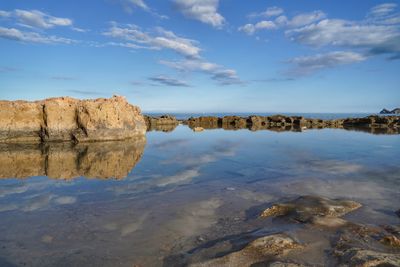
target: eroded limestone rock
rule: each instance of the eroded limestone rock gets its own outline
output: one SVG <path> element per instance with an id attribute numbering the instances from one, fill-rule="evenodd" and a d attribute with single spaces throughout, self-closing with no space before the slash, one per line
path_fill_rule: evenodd
<path id="1" fill-rule="evenodd" d="M 131 105 L 123 97 L 115 96 L 108 99 L 101 98 L 92 100 L 80 100 L 68 97 L 52 98 L 40 101 L 31 102 L 25 101 L 0 101 L 0 142 L 13 143 L 39 142 L 56 141 L 79 141 L 77 142 L 96 141 L 121 140 L 144 135 L 146 131 L 146 127 L 144 119 L 139 108 Z"/>
<path id="2" fill-rule="evenodd" d="M 351 248 L 342 252 L 336 251 L 336 253 L 340 259 L 341 266 L 350 266 L 371 267 L 379 267 L 377 266 L 393 267 L 400 266 L 400 254 L 394 254 L 375 251 L 366 249 L 356 248 Z"/>
<path id="3" fill-rule="evenodd" d="M 179 123 L 175 116 L 167 115 L 161 115 L 163 116 L 156 117 L 148 116 L 144 116 L 147 127 L 147 131 L 157 131 L 170 132 L 174 130 L 178 125 Z"/>
<path id="4" fill-rule="evenodd" d="M 201 267 L 212 266 L 219 266 L 240 267 L 251 266 L 256 263 L 262 262 L 273 259 L 277 256 L 284 254 L 288 251 L 296 249 L 303 247 L 292 238 L 285 234 L 274 234 L 258 238 L 251 242 L 241 250 L 225 255 L 225 256 L 210 260 L 205 262 L 193 264 L 191 266 Z"/>
<path id="5" fill-rule="evenodd" d="M 325 198 L 313 196 L 302 196 L 294 200 L 280 204 L 276 204 L 267 209 L 262 212 L 261 217 L 281 217 L 303 223 L 313 223 L 327 226 L 331 225 L 332 226 L 341 225 L 345 222 L 334 220 L 333 222 L 328 219 L 332 218 L 336 218 L 344 215 L 361 207 L 361 204 L 354 201 L 346 200 L 333 200 Z"/>

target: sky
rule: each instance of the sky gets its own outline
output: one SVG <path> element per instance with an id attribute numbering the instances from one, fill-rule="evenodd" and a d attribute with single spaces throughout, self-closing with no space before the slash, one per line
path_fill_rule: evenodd
<path id="1" fill-rule="evenodd" d="M 115 94 L 125 96 L 130 103 L 137 105 L 145 112 L 295 112 L 348 113 L 378 112 L 383 108 L 393 109 L 400 106 L 400 1 L 360 0 L 191 0 L 92 0 L 79 1 L 52 0 L 0 0 L 0 99 L 13 100 L 34 100 L 59 96 L 82 98 L 110 97 Z"/>

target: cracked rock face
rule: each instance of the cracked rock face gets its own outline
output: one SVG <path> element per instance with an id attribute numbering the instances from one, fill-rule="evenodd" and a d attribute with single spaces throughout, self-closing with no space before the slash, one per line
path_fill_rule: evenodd
<path id="1" fill-rule="evenodd" d="M 101 98 L 92 100 L 80 100 L 68 97 L 52 98 L 40 101 L 31 102 L 25 101 L 0 101 L 0 142 L 12 143 L 58 141 L 76 141 L 80 142 L 95 141 L 122 140 L 144 135 L 146 131 L 146 127 L 144 119 L 139 108 L 131 105 L 123 97 L 115 96 L 108 99 Z"/>

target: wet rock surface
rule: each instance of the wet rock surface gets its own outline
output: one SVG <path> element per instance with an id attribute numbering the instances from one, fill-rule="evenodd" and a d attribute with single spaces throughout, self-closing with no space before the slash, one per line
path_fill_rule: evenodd
<path id="1" fill-rule="evenodd" d="M 259 223 L 258 228 L 236 235 L 231 235 L 212 241 L 205 241 L 198 247 L 191 250 L 186 254 L 179 256 L 178 266 L 279 266 L 285 267 L 308 266 L 400 266 L 400 248 L 398 247 L 399 229 L 394 226 L 373 226 L 359 224 L 340 218 L 360 208 L 361 204 L 352 200 L 336 199 L 331 199 L 315 196 L 301 196 L 292 200 L 272 205 L 260 213 L 261 217 L 253 218 Z M 282 231 L 282 227 L 289 230 Z M 281 229 L 279 233 L 274 229 Z M 209 260 L 203 260 L 208 256 Z"/>
<path id="2" fill-rule="evenodd" d="M 144 135 L 146 131 L 145 121 L 139 108 L 131 105 L 123 97 L 115 96 L 108 99 L 101 98 L 92 100 L 80 100 L 68 97 L 52 98 L 44 100 L 32 102 L 24 101 L 0 101 L 0 142 L 12 143 L 60 141 L 75 141 L 79 142 L 96 141 L 122 140 Z"/>
<path id="3" fill-rule="evenodd" d="M 344 216 L 344 215 L 361 207 L 361 204 L 354 201 L 346 200 L 333 200 L 325 198 L 313 196 L 302 196 L 294 200 L 280 204 L 273 205 L 273 206 L 264 210 L 260 216 L 265 218 L 268 217 L 280 217 L 302 223 L 313 223 L 325 225 L 329 225 L 329 219 L 333 220 L 333 225 L 341 222 L 334 219 L 335 218 Z"/>
<path id="4" fill-rule="evenodd" d="M 0 144 L 0 178 L 25 178 L 33 176 L 46 176 L 50 178 L 63 179 L 70 179 L 82 176 L 89 178 L 125 178 L 142 157 L 146 141 L 145 137 L 138 137 L 124 141 L 117 141 L 86 143 L 81 143 L 75 144 L 71 142 L 56 143 L 36 144 L 27 145 L 23 144 Z"/>
<path id="5" fill-rule="evenodd" d="M 157 131 L 170 132 L 174 130 L 178 125 L 179 123 L 177 119 L 173 116 L 169 115 L 161 115 L 163 116 L 156 117 L 148 116 L 144 116 L 147 128 L 147 131 Z"/>
<path id="6" fill-rule="evenodd" d="M 261 237 L 256 239 L 240 250 L 212 260 L 206 262 L 193 264 L 189 266 L 228 266 L 232 267 L 247 266 L 253 266 L 253 264 L 260 263 L 273 260 L 277 256 L 282 255 L 286 252 L 295 249 L 301 248 L 302 246 L 289 236 L 285 234 L 274 234 Z"/>
<path id="7" fill-rule="evenodd" d="M 358 118 L 336 119 L 331 120 L 313 119 L 297 116 L 286 116 L 282 115 L 266 116 L 258 116 L 254 115 L 248 117 L 232 116 L 218 117 L 208 116 L 196 118 L 192 117 L 182 122 L 191 128 L 202 127 L 205 129 L 216 129 L 221 128 L 227 130 L 249 129 L 253 131 L 262 130 L 268 130 L 280 132 L 283 131 L 293 131 L 297 132 L 309 129 L 338 128 L 340 129 L 362 131 L 377 134 L 400 134 L 400 116 L 378 116 L 374 115 L 363 118 Z"/>

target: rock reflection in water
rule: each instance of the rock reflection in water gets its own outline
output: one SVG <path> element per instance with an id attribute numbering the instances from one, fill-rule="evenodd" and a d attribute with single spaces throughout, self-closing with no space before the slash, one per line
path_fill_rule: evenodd
<path id="1" fill-rule="evenodd" d="M 143 137 L 124 141 L 88 143 L 83 144 L 63 143 L 51 143 L 38 145 L 6 144 L 0 144 L 0 178 L 25 178 L 33 176 L 47 176 L 51 178 L 71 179 L 82 176 L 89 178 L 125 178 L 128 174 L 141 158 L 147 140 Z"/>

